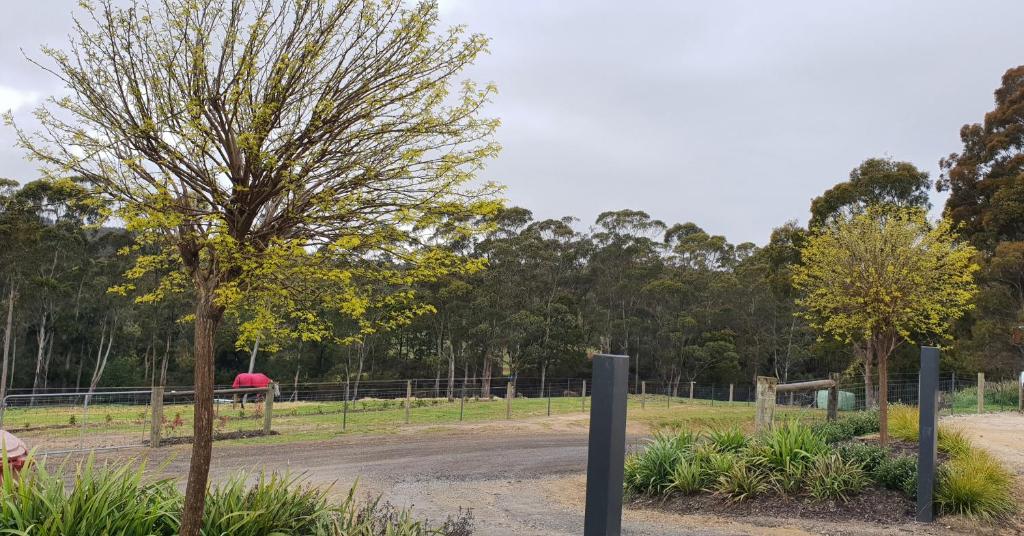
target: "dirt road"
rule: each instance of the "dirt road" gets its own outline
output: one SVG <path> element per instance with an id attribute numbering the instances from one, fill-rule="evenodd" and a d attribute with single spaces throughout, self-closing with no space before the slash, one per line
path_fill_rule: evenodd
<path id="1" fill-rule="evenodd" d="M 305 474 L 310 483 L 332 487 L 332 493 L 343 496 L 357 479 L 361 493 L 380 494 L 395 505 L 413 508 L 417 514 L 438 522 L 461 507 L 472 509 L 477 535 L 576 536 L 582 533 L 587 437 L 587 420 L 576 415 L 548 419 L 417 429 L 384 436 L 352 436 L 323 441 L 285 444 L 250 444 L 216 445 L 211 473 L 216 481 L 243 470 L 291 471 Z M 943 527 L 914 525 L 894 526 L 767 519 L 732 519 L 627 509 L 624 515 L 624 534 L 636 536 L 759 535 L 851 534 L 950 534 Z M 180 446 L 163 448 L 153 454 L 146 450 L 100 453 L 99 460 L 149 456 L 151 468 L 161 467 L 167 475 L 183 478 L 187 472 L 188 448 Z M 635 445 L 646 430 L 630 427 L 630 443 Z"/>

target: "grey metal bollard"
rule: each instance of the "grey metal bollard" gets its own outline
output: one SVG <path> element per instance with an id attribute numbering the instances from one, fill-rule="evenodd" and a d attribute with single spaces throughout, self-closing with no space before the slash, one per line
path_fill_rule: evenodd
<path id="1" fill-rule="evenodd" d="M 625 439 L 629 360 L 628 356 L 606 355 L 596 355 L 593 360 L 592 394 L 587 469 L 585 518 L 584 523 L 584 536 L 618 536 L 621 532 L 625 447 Z"/>
<path id="2" fill-rule="evenodd" d="M 939 349 L 932 347 L 921 347 L 921 363 L 919 387 L 919 454 L 918 467 L 917 510 L 916 521 L 927 522 L 935 521 L 934 496 L 935 474 L 937 462 L 937 441 Z"/>

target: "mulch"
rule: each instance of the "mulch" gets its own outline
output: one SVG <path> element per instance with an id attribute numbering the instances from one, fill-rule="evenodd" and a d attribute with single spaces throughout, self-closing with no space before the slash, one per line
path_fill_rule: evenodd
<path id="1" fill-rule="evenodd" d="M 873 486 L 845 501 L 818 501 L 809 496 L 791 495 L 765 495 L 739 502 L 709 494 L 687 495 L 676 495 L 666 498 L 643 497 L 632 500 L 629 505 L 634 507 L 651 508 L 682 514 L 711 514 L 728 517 L 806 518 L 833 521 L 858 521 L 874 523 L 892 523 L 913 520 L 915 512 L 915 504 L 902 493 Z"/>

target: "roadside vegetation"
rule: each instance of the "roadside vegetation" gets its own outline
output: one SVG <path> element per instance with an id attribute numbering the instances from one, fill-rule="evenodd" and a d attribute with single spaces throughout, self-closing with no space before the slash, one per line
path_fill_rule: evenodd
<path id="1" fill-rule="evenodd" d="M 15 478 L 4 460 L 2 487 L 4 500 L 0 502 L 0 533 L 27 536 L 61 536 L 71 534 L 115 534 L 125 536 L 167 536 L 179 534 L 180 514 L 184 498 L 173 479 L 148 480 L 144 476 L 145 466 L 129 462 L 112 466 L 98 466 L 90 459 L 74 467 L 59 467 L 51 471 L 42 463 L 32 463 Z M 410 513 L 374 499 L 357 500 L 353 487 L 341 503 L 333 503 L 328 497 L 329 490 L 304 484 L 298 477 L 278 474 L 240 474 L 208 490 L 205 513 L 202 522 L 202 535 L 254 536 L 299 534 L 317 536 L 464 536 L 472 534 L 472 515 L 467 510 L 437 526 L 413 518 Z"/>
<path id="2" fill-rule="evenodd" d="M 917 487 L 917 409 L 909 406 L 893 406 L 890 410 L 891 444 L 887 447 L 878 446 L 873 438 L 865 440 L 862 436 L 879 433 L 879 412 L 862 412 L 831 423 L 821 422 L 810 425 L 794 420 L 787 421 L 760 435 L 751 435 L 734 428 L 716 429 L 705 432 L 675 431 L 657 433 L 643 449 L 628 455 L 625 470 L 625 490 L 629 499 L 686 495 L 711 495 L 726 501 L 741 502 L 757 498 L 784 498 L 801 500 L 807 503 L 846 502 L 859 495 L 891 490 L 913 500 Z M 941 514 L 962 516 L 981 521 L 1004 519 L 1016 511 L 1012 496 L 1012 475 L 985 451 L 975 448 L 964 434 L 955 429 L 941 426 L 939 436 L 940 466 L 936 496 Z"/>

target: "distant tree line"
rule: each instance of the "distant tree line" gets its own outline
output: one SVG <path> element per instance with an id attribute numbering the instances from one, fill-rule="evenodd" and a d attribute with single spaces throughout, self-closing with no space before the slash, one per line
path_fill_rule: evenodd
<path id="1" fill-rule="evenodd" d="M 279 381 L 330 382 L 418 377 L 433 379 L 451 396 L 458 379 L 484 383 L 511 376 L 547 379 L 588 375 L 588 350 L 629 354 L 632 380 L 658 381 L 674 386 L 694 381 L 706 384 L 750 383 L 756 375 L 773 375 L 784 381 L 822 377 L 830 372 L 863 373 L 866 348 L 816 331 L 801 312 L 793 275 L 802 265 L 802 250 L 819 229 L 876 206 L 928 209 L 932 181 L 911 163 L 871 157 L 811 203 L 808 228 L 790 221 L 774 229 L 767 245 L 735 244 L 692 223 L 663 222 L 638 209 L 604 212 L 589 227 L 570 217 L 537 221 L 527 208 L 506 208 L 473 222 L 488 232 L 448 240 L 443 247 L 467 262 L 484 262 L 485 270 L 455 271 L 432 282 L 415 284 L 415 297 L 428 313 L 394 319 L 383 301 L 369 315 L 390 319 L 369 330 L 335 314 L 332 337 L 276 340 L 272 331 L 236 345 L 243 318 L 227 318 L 216 338 L 216 373 L 219 384 L 250 368 L 250 362 Z M 155 303 L 139 303 L 113 292 L 143 250 L 129 248 L 134 236 L 125 229 L 93 226 L 103 208 L 75 180 L 18 183 L 9 179 L 0 184 L 0 265 L 4 328 L 2 389 L 89 388 L 118 385 L 187 384 L 192 378 L 191 297 L 186 289 Z M 981 370 L 1000 378 L 1024 367 L 1024 123 L 1024 67 L 1009 69 L 996 93 L 996 107 L 982 122 L 962 128 L 963 151 L 944 158 L 937 188 L 952 192 L 944 212 L 963 239 L 977 248 L 979 293 L 949 339 L 937 333 L 920 333 L 915 341 L 945 345 L 943 368 L 970 373 Z M 889 373 L 916 371 L 916 347 L 896 344 L 888 361 Z"/>

